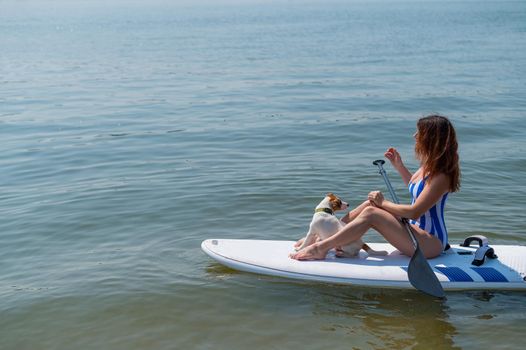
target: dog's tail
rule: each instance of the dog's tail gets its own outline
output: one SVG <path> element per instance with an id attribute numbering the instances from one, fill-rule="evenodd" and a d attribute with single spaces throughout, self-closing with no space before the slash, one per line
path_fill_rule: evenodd
<path id="1" fill-rule="evenodd" d="M 362 249 L 366 251 L 369 255 L 380 256 L 384 256 L 388 254 L 388 252 L 386 251 L 378 251 L 371 248 L 371 247 L 364 243 L 362 246 Z"/>

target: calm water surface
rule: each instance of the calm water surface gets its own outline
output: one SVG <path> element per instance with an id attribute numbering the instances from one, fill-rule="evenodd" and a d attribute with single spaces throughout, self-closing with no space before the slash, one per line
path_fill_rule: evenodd
<path id="1" fill-rule="evenodd" d="M 314 207 L 326 192 L 336 192 L 355 206 L 372 190 L 385 188 L 372 162 L 390 146 L 398 147 L 409 167 L 416 170 L 412 137 L 418 117 L 435 112 L 450 116 L 458 131 L 463 175 L 462 191 L 450 197 L 446 213 L 451 242 L 456 243 L 471 234 L 485 234 L 493 244 L 526 244 L 525 202 L 526 194 L 526 2 L 276 1 L 161 2 L 0 0 L 0 211 L 0 349 L 289 349 L 293 347 L 379 349 L 520 348 L 526 327 L 526 301 L 524 293 L 492 292 L 449 293 L 446 301 L 435 301 L 418 293 L 303 283 L 236 272 L 214 263 L 200 251 L 200 242 L 207 238 L 295 239 L 305 232 Z M 408 200 L 407 192 L 391 167 L 386 168 L 401 198 Z M 365 239 L 372 242 L 382 241 L 373 231 Z"/>

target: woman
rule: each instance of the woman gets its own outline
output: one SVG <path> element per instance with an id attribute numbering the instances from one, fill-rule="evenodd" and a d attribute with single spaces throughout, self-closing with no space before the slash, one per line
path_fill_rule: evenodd
<path id="1" fill-rule="evenodd" d="M 341 219 L 346 223 L 344 228 L 330 238 L 314 243 L 289 257 L 299 260 L 323 260 L 330 249 L 345 245 L 361 238 L 371 227 L 383 235 L 386 240 L 405 255 L 412 256 L 415 248 L 400 218 L 410 218 L 412 227 L 424 256 L 431 258 L 438 256 L 446 247 L 448 238 L 443 215 L 444 206 L 449 192 L 457 192 L 460 187 L 460 174 L 457 139 L 455 131 L 450 121 L 445 116 L 431 115 L 417 120 L 417 132 L 413 135 L 415 139 L 415 154 L 421 165 L 419 169 L 413 174 L 405 167 L 399 154 L 395 148 L 389 148 L 384 155 L 399 173 L 410 191 L 412 198 L 411 204 L 396 204 L 384 199 L 383 194 L 379 191 L 370 192 L 366 201 Z"/>

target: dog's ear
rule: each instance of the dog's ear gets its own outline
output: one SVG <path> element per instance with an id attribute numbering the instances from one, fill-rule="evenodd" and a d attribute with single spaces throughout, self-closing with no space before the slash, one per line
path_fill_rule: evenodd
<path id="1" fill-rule="evenodd" d="M 327 193 L 327 196 L 331 199 L 329 200 L 334 200 L 338 198 L 332 193 Z"/>
<path id="2" fill-rule="evenodd" d="M 331 198 L 330 203 L 331 207 L 333 211 L 341 210 L 342 208 L 342 202 L 339 198 L 335 198 L 333 201 Z"/>

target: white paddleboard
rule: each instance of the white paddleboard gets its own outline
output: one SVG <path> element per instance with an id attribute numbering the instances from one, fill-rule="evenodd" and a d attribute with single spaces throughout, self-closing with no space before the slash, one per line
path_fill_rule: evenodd
<path id="1" fill-rule="evenodd" d="M 222 264 L 236 270 L 273 276 L 320 282 L 386 288 L 409 289 L 413 288 L 408 279 L 407 270 L 409 258 L 401 254 L 388 243 L 367 243 L 374 250 L 386 250 L 389 254 L 385 256 L 369 256 L 363 250 L 356 258 L 337 258 L 331 250 L 324 261 L 299 261 L 289 258 L 289 254 L 294 252 L 294 241 L 227 239 L 207 239 L 201 243 L 202 250 L 213 259 Z M 526 246 L 491 245 L 498 257 L 494 259 L 486 258 L 484 264 L 477 266 L 472 265 L 476 247 L 464 247 L 457 245 L 452 245 L 451 249 L 436 258 L 427 260 L 445 290 L 526 290 Z"/>

